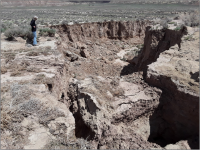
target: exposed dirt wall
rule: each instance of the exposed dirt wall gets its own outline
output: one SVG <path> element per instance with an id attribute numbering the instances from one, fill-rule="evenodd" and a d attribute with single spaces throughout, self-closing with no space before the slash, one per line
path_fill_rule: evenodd
<path id="1" fill-rule="evenodd" d="M 120 22 L 113 21 L 109 22 L 104 22 L 86 23 L 82 24 L 68 25 L 52 26 L 52 28 L 56 28 L 58 29 L 58 33 L 65 33 L 65 34 L 60 36 L 66 41 L 76 42 L 79 41 L 84 41 L 88 39 L 93 39 L 97 40 L 100 38 L 118 39 L 122 40 L 123 39 L 134 38 L 138 36 L 139 37 L 143 38 L 145 34 L 145 29 L 148 24 L 150 24 L 150 21 L 146 21 L 124 22 Z"/>

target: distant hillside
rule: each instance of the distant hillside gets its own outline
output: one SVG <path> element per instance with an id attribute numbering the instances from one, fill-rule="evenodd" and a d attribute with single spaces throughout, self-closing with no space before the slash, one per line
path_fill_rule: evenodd
<path id="1" fill-rule="evenodd" d="M 78 3 L 91 3 L 89 2 L 98 3 L 180 3 L 184 4 L 199 5 L 199 0 L 1 0 L 0 3 L 2 7 L 18 7 L 35 6 L 61 6 L 73 4 Z"/>
<path id="2" fill-rule="evenodd" d="M 108 3 L 111 1 L 109 0 L 69 0 L 69 2 L 78 3 L 92 3 L 90 2 L 95 3 Z"/>
<path id="3" fill-rule="evenodd" d="M 62 0 L 1 0 L 1 6 L 6 7 L 18 7 L 23 6 L 21 7 L 26 6 L 58 6 L 70 4 L 70 2 Z"/>

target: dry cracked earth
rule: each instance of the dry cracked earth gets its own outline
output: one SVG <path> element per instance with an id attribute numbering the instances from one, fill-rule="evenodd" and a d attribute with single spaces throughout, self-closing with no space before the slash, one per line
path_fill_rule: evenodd
<path id="1" fill-rule="evenodd" d="M 178 31 L 167 29 L 151 30 L 151 21 L 119 22 L 110 22 L 88 23 L 72 25 L 65 25 L 51 26 L 57 30 L 56 37 L 46 41 L 44 37 L 40 39 L 40 46 L 32 47 L 26 47 L 24 39 L 18 38 L 12 42 L 7 42 L 2 34 L 1 39 L 2 48 L 1 53 L 1 147 L 3 149 L 190 149 L 199 148 L 199 32 L 190 27 L 184 27 Z"/>

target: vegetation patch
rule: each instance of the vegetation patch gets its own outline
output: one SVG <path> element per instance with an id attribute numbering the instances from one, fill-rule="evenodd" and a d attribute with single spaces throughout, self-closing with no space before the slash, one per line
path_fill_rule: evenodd
<path id="1" fill-rule="evenodd" d="M 63 136 L 56 136 L 56 139 L 52 139 L 48 142 L 49 143 L 45 145 L 44 149 L 69 149 L 67 150 L 72 149 L 95 149 L 91 146 L 93 145 L 88 141 L 86 140 L 88 139 L 78 138 L 69 136 L 71 137 L 69 137 L 65 135 L 61 135 Z"/>
<path id="2" fill-rule="evenodd" d="M 184 40 L 192 41 L 196 39 L 195 38 L 194 39 L 192 35 L 187 35 L 189 36 L 184 37 Z"/>
<path id="3" fill-rule="evenodd" d="M 26 69 L 26 71 L 31 72 L 39 73 L 41 70 L 38 68 L 34 67 L 30 67 Z"/>
<path id="4" fill-rule="evenodd" d="M 12 72 L 10 76 L 18 76 L 22 74 L 20 71 L 16 70 L 13 72 Z"/>
<path id="5" fill-rule="evenodd" d="M 1 74 L 5 74 L 7 71 L 8 70 L 4 67 L 1 67 Z"/>
<path id="6" fill-rule="evenodd" d="M 42 36 L 49 36 L 54 37 L 55 35 L 56 30 L 55 29 L 45 28 L 44 29 L 40 29 L 39 31 L 39 35 Z"/>
<path id="7" fill-rule="evenodd" d="M 10 28 L 6 30 L 4 34 L 8 39 L 9 40 L 13 40 L 15 36 L 16 37 L 22 37 L 22 38 L 31 40 L 33 39 L 33 35 L 30 27 L 23 27 L 25 28 L 17 27 L 12 27 L 14 28 Z"/>
<path id="8" fill-rule="evenodd" d="M 15 59 L 16 53 L 12 52 L 14 53 L 11 52 L 9 53 L 3 53 L 3 57 L 7 60 L 4 61 L 7 63 Z"/>
<path id="9" fill-rule="evenodd" d="M 175 22 L 170 22 L 167 24 L 175 24 Z"/>
<path id="10" fill-rule="evenodd" d="M 173 30 L 177 31 L 181 30 L 181 27 L 179 26 L 177 27 Z"/>
<path id="11" fill-rule="evenodd" d="M 32 51 L 30 52 L 29 52 L 25 55 L 28 56 L 38 56 L 39 54 L 39 52 Z"/>

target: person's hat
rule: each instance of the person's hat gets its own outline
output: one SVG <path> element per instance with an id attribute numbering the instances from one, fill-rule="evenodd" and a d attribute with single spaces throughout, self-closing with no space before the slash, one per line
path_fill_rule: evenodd
<path id="1" fill-rule="evenodd" d="M 38 19 L 38 17 L 36 16 L 32 17 L 35 19 Z"/>

